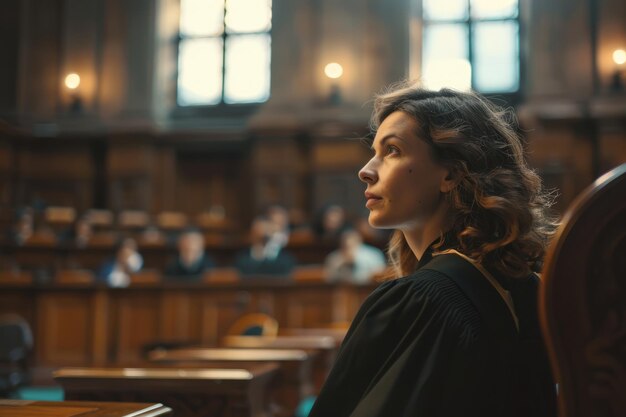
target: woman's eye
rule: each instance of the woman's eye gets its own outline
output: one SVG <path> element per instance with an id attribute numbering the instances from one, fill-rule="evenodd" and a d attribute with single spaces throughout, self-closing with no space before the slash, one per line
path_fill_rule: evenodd
<path id="1" fill-rule="evenodd" d="M 396 146 L 392 145 L 388 145 L 386 148 L 386 154 L 389 155 L 394 155 L 400 153 L 400 151 Z"/>

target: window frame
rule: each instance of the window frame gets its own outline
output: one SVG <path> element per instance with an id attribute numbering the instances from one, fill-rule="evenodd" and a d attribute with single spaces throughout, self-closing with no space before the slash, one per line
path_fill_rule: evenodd
<path id="1" fill-rule="evenodd" d="M 497 18 L 473 18 L 471 14 L 471 0 L 465 0 L 467 4 L 468 12 L 466 19 L 460 19 L 452 18 L 433 20 L 426 19 L 424 12 L 423 0 L 418 0 L 418 6 L 417 10 L 421 24 L 421 32 L 420 39 L 422 43 L 420 46 L 419 70 L 421 75 L 423 68 L 423 42 L 426 26 L 435 24 L 449 24 L 462 25 L 466 28 L 469 35 L 467 39 L 468 56 L 468 60 L 472 69 L 471 76 L 471 89 L 492 100 L 502 102 L 511 105 L 517 104 L 522 101 L 525 82 L 524 59 L 525 55 L 524 44 L 522 40 L 524 35 L 524 28 L 522 14 L 522 0 L 518 0 L 517 5 L 517 14 L 515 17 Z M 518 56 L 518 87 L 516 91 L 506 92 L 481 92 L 475 89 L 475 68 L 474 55 L 475 43 L 473 39 L 473 29 L 477 22 L 511 22 L 517 22 L 518 32 L 517 40 Z"/>
<path id="2" fill-rule="evenodd" d="M 272 53 L 271 42 L 273 35 L 273 24 L 270 25 L 270 29 L 266 31 L 242 32 L 233 32 L 229 33 L 226 29 L 225 21 L 227 9 L 225 0 L 222 17 L 223 29 L 221 34 L 213 35 L 186 35 L 182 34 L 179 21 L 175 38 L 173 39 L 176 62 L 174 77 L 174 108 L 171 114 L 175 117 L 189 117 L 204 116 L 209 113 L 216 116 L 247 117 L 254 113 L 258 108 L 269 100 L 271 96 Z M 229 103 L 225 102 L 225 78 L 227 70 L 226 59 L 226 53 L 227 49 L 226 42 L 229 37 L 238 36 L 243 35 L 265 35 L 269 36 L 270 42 L 270 66 L 269 70 L 270 74 L 270 90 L 267 100 L 260 102 L 238 103 Z M 183 105 L 179 104 L 180 45 L 186 40 L 201 39 L 218 39 L 219 37 L 222 41 L 222 65 L 221 72 L 222 76 L 220 100 L 217 104 L 205 104 Z M 272 11 L 274 6 L 272 1 Z"/>

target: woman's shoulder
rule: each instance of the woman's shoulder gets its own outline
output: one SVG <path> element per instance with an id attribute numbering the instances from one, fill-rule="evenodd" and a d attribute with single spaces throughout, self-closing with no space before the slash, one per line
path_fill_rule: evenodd
<path id="1" fill-rule="evenodd" d="M 470 318 L 473 322 L 477 312 L 470 300 L 451 278 L 441 272 L 428 269 L 420 269 L 410 275 L 384 282 L 372 293 L 364 305 L 368 309 L 391 308 L 409 312 L 420 311 L 424 312 L 428 311 L 434 316 L 446 317 L 450 315 Z"/>
<path id="2" fill-rule="evenodd" d="M 391 334 L 405 334 L 410 329 L 420 329 L 435 334 L 443 333 L 453 337 L 454 343 L 466 344 L 476 340 L 481 328 L 480 316 L 473 304 L 451 279 L 441 272 L 430 270 L 419 270 L 411 275 L 382 283 L 363 303 L 353 323 L 354 331 L 366 329 L 370 332 L 377 328 L 386 328 L 386 336 L 392 338 Z"/>
<path id="3" fill-rule="evenodd" d="M 437 293 L 460 292 L 459 288 L 453 282 L 450 277 L 443 273 L 435 270 L 427 269 L 419 269 L 412 274 L 402 277 L 383 282 L 375 291 L 374 295 L 377 291 L 380 296 L 387 294 L 401 294 L 407 292 L 417 292 L 422 293 L 426 292 L 431 295 L 436 295 Z"/>

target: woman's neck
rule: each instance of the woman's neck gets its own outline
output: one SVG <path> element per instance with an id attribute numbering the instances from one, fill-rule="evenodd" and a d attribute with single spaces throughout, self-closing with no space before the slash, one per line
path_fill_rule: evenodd
<path id="1" fill-rule="evenodd" d="M 427 223 L 408 230 L 402 230 L 407 243 L 417 260 L 419 261 L 430 245 L 438 238 L 452 227 L 453 223 L 453 217 L 447 207 L 441 207 L 431 218 Z"/>

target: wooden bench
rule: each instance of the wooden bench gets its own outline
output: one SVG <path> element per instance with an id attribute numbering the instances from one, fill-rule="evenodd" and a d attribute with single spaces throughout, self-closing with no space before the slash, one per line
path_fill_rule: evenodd
<path id="1" fill-rule="evenodd" d="M 318 350 L 322 353 L 317 358 L 313 368 L 314 392 L 318 393 L 321 388 L 334 364 L 340 346 L 343 339 L 335 335 L 327 334 L 314 334 L 287 335 L 280 335 L 275 337 L 253 336 L 227 336 L 222 339 L 222 343 L 225 347 L 234 348 L 253 348 L 276 349 L 295 349 Z"/>
<path id="2" fill-rule="evenodd" d="M 316 350 L 288 349 L 257 349 L 199 348 L 183 348 L 185 349 L 155 350 L 148 354 L 148 359 L 156 363 L 173 367 L 198 368 L 205 368 L 245 366 L 268 362 L 280 364 L 280 371 L 271 392 L 272 411 L 275 415 L 286 416 L 293 416 L 300 401 L 314 393 L 312 370 L 315 362 L 320 356 L 320 351 Z"/>
<path id="3" fill-rule="evenodd" d="M 66 399 L 72 400 L 150 402 L 158 400 L 172 409 L 176 417 L 203 417 L 207 416 L 240 417 L 260 417 L 268 415 L 268 391 L 272 380 L 276 374 L 278 367 L 274 362 L 244 366 L 239 366 L 235 369 L 173 369 L 151 368 L 62 368 L 54 373 L 54 378 L 64 389 Z"/>

